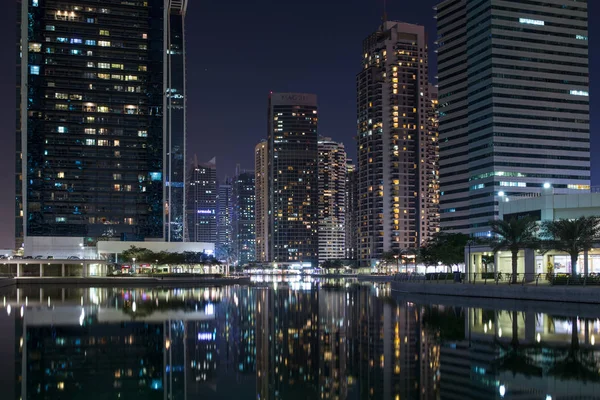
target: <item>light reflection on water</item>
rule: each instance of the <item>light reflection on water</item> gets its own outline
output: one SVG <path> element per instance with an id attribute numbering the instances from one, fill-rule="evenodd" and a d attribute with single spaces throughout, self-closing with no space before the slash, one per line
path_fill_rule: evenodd
<path id="1" fill-rule="evenodd" d="M 394 300 L 387 285 L 361 285 L 345 281 L 294 281 L 256 282 L 249 286 L 186 289 L 148 289 L 31 287 L 0 292 L 0 355 L 5 360 L 0 370 L 3 399 L 270 399 L 501 399 L 600 398 L 600 357 L 596 343 L 600 333 L 600 323 L 593 308 L 574 311 L 565 306 L 522 303 L 516 305 L 474 304 L 481 307 L 466 306 L 454 298 L 429 304 L 429 300 L 408 295 Z"/>

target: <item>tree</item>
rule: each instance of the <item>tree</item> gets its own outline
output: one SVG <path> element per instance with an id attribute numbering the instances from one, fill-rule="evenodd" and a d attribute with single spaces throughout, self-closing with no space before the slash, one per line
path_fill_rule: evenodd
<path id="1" fill-rule="evenodd" d="M 485 268 L 485 273 L 489 272 L 488 271 L 488 266 L 489 264 L 493 264 L 495 261 L 495 257 L 492 255 L 482 255 L 481 260 L 481 261 Z"/>
<path id="2" fill-rule="evenodd" d="M 434 265 L 440 263 L 451 268 L 464 262 L 464 249 L 467 245 L 469 240 L 469 236 L 464 234 L 456 233 L 450 233 L 440 232 L 431 237 L 426 243 L 421 250 L 421 258 L 424 259 L 426 264 Z"/>
<path id="3" fill-rule="evenodd" d="M 532 248 L 536 248 L 539 243 L 536 234 L 538 228 L 536 222 L 532 219 L 528 217 L 520 219 L 513 217 L 509 220 L 493 220 L 489 222 L 494 238 L 490 240 L 490 245 L 495 253 L 502 250 L 510 250 L 512 258 L 512 282 L 516 284 L 517 280 L 518 253 L 521 249 Z"/>
<path id="4" fill-rule="evenodd" d="M 600 217 L 596 216 L 582 217 L 573 220 L 563 219 L 543 222 L 541 236 L 545 240 L 544 247 L 549 250 L 552 249 L 564 252 L 569 254 L 571 258 L 572 273 L 575 277 L 577 273 L 577 263 L 578 257 L 581 252 L 589 251 L 593 246 L 594 242 L 600 241 Z"/>

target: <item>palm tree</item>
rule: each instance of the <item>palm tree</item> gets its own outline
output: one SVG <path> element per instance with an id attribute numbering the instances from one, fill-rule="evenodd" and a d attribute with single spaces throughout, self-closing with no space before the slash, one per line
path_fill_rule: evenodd
<path id="1" fill-rule="evenodd" d="M 563 219 L 551 221 L 543 221 L 542 228 L 541 237 L 547 240 L 547 248 L 564 252 L 569 254 L 571 258 L 572 274 L 574 277 L 577 273 L 577 263 L 578 257 L 581 252 L 587 251 L 593 248 L 593 243 L 600 240 L 600 217 L 596 216 L 582 217 L 573 220 Z"/>
<path id="2" fill-rule="evenodd" d="M 537 247 L 538 241 L 536 235 L 537 229 L 537 225 L 535 221 L 528 217 L 520 219 L 513 217 L 509 220 L 493 220 L 489 222 L 491 231 L 494 236 L 490 243 L 494 253 L 506 249 L 510 251 L 512 256 L 512 282 L 517 283 L 518 252 L 522 249 Z"/>

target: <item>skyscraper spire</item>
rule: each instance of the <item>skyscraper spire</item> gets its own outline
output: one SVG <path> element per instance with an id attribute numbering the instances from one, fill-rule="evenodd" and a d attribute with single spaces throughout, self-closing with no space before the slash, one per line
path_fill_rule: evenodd
<path id="1" fill-rule="evenodd" d="M 383 7 L 382 24 L 382 30 L 385 30 L 385 25 L 387 21 L 387 0 L 383 0 Z"/>

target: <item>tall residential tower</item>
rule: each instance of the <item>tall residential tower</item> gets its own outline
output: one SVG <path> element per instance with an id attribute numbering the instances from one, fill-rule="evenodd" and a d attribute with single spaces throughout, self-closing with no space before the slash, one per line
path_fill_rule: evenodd
<path id="1" fill-rule="evenodd" d="M 588 64 L 588 14 L 586 1 L 543 0 L 513 1 L 504 0 L 462 1 L 448 0 L 437 5 L 440 139 L 441 228 L 446 231 L 467 233 L 476 236 L 487 236 L 490 230 L 487 222 L 498 217 L 498 203 L 516 195 L 539 194 L 545 186 L 559 193 L 590 189 L 589 69 Z"/>
<path id="2" fill-rule="evenodd" d="M 182 241 L 184 236 L 185 82 L 184 20 L 187 1 L 161 0 L 136 1 L 102 0 L 18 0 L 17 87 L 16 244 L 44 237 L 84 237 L 86 244 L 109 239 L 135 240 L 154 239 Z"/>
<path id="3" fill-rule="evenodd" d="M 294 93 L 270 93 L 268 105 L 268 158 L 269 188 L 269 245 L 270 261 L 292 264 L 301 263 L 310 263 L 315 267 L 318 262 L 318 169 L 317 96 L 312 94 Z"/>
<path id="4" fill-rule="evenodd" d="M 270 260 L 269 243 L 269 186 L 268 181 L 269 177 L 268 170 L 268 146 L 265 139 L 255 146 L 255 238 L 256 242 L 255 253 L 255 259 L 259 262 L 266 262 Z"/>
<path id="5" fill-rule="evenodd" d="M 406 249 L 418 247 L 436 231 L 435 221 L 437 217 L 436 162 L 437 133 L 431 124 L 432 102 L 428 77 L 428 53 L 427 38 L 424 27 L 393 21 L 384 21 L 380 29 L 366 38 L 363 43 L 362 70 L 357 77 L 357 125 L 358 211 L 358 258 L 363 265 L 371 264 L 385 252 L 399 252 Z"/>
<path id="6" fill-rule="evenodd" d="M 343 143 L 338 143 L 327 137 L 320 137 L 318 143 L 318 204 L 319 220 L 318 231 L 319 253 L 319 263 L 328 260 L 340 260 L 345 258 L 345 248 L 346 198 L 346 153 Z"/>
<path id="7" fill-rule="evenodd" d="M 186 240 L 192 242 L 217 243 L 217 182 L 216 161 L 215 158 L 206 163 L 193 163 L 190 170 L 187 194 L 186 212 L 187 220 L 187 236 Z"/>

